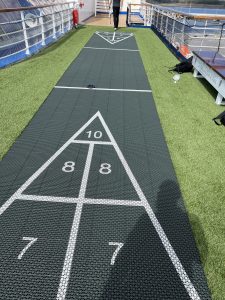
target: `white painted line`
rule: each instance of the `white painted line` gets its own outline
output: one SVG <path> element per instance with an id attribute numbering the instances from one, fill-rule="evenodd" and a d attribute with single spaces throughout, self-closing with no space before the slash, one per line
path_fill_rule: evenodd
<path id="1" fill-rule="evenodd" d="M 16 193 L 12 195 L 0 208 L 0 215 L 1 215 L 3 214 L 5 210 L 7 210 L 10 205 L 17 199 L 17 195 Z"/>
<path id="2" fill-rule="evenodd" d="M 89 126 L 89 125 L 99 114 L 97 113 L 91 117 L 72 137 L 59 149 L 36 171 L 32 176 L 28 178 L 26 182 L 0 207 L 0 215 L 2 215 L 7 208 L 18 198 L 20 198 L 21 195 L 28 186 L 45 170 L 61 153 L 78 137 L 81 132 L 85 130 L 85 128 Z"/>
<path id="3" fill-rule="evenodd" d="M 84 49 L 88 49 L 99 50 L 104 50 L 117 51 L 121 51 L 136 52 L 140 52 L 139 50 L 131 49 L 125 49 L 111 48 L 104 48 L 90 47 L 84 47 Z"/>
<path id="4" fill-rule="evenodd" d="M 114 43 L 116 32 L 114 32 L 112 40 Z"/>
<path id="5" fill-rule="evenodd" d="M 82 180 L 79 194 L 79 198 L 83 199 L 84 198 L 85 198 L 86 189 L 87 185 L 88 178 L 91 164 L 92 156 L 93 156 L 94 144 L 90 144 L 88 153 L 87 157 L 84 171 Z"/>
<path id="6" fill-rule="evenodd" d="M 96 34 L 109 43 L 113 45 L 113 43 L 108 39 L 101 35 L 97 32 L 96 33 Z"/>
<path id="7" fill-rule="evenodd" d="M 114 32 L 114 31 L 107 32 L 105 31 L 97 31 L 94 33 L 99 34 L 104 34 L 108 36 L 112 35 Z M 132 36 L 135 35 L 131 32 L 119 32 L 118 30 L 118 34 L 122 36 Z"/>
<path id="8" fill-rule="evenodd" d="M 66 296 L 67 289 L 72 265 L 76 243 L 81 217 L 81 215 L 83 206 L 84 205 L 79 203 L 76 208 L 76 211 L 74 217 L 68 245 L 66 254 L 63 268 L 59 286 L 57 296 L 57 300 L 65 300 Z"/>
<path id="9" fill-rule="evenodd" d="M 55 196 L 46 196 L 48 195 L 42 196 L 34 195 L 22 194 L 18 200 L 23 200 L 32 201 L 43 202 L 64 203 L 77 204 L 75 203 L 88 204 L 104 205 L 121 206 L 142 206 L 144 207 L 142 202 L 139 200 L 128 200 L 112 199 L 82 198 L 61 197 Z"/>
<path id="10" fill-rule="evenodd" d="M 115 39 L 115 31 L 114 33 L 112 32 L 96 32 L 97 35 L 109 43 L 113 45 L 120 42 L 125 40 L 131 37 L 133 37 L 133 33 L 120 33 L 119 35 L 120 39 L 116 40 Z M 110 39 L 110 35 L 113 36 L 111 40 Z M 104 34 L 108 36 L 106 38 L 104 35 Z"/>
<path id="11" fill-rule="evenodd" d="M 142 201 L 138 200 L 124 200 L 106 199 L 98 199 L 90 198 L 92 199 L 86 198 L 82 200 L 83 205 L 84 204 L 101 205 L 121 206 L 136 207 L 144 206 L 143 205 Z"/>
<path id="12" fill-rule="evenodd" d="M 112 145 L 112 144 L 111 142 L 101 141 L 95 141 L 81 140 L 74 140 L 73 143 L 84 144 L 91 144 L 98 145 L 96 144 L 105 145 Z"/>
<path id="13" fill-rule="evenodd" d="M 113 45 L 114 44 L 115 44 L 125 40 L 133 36 L 133 34 L 129 35 L 131 36 L 125 36 L 119 40 L 114 41 Z"/>
<path id="14" fill-rule="evenodd" d="M 120 149 L 111 133 L 100 112 L 98 112 L 98 116 L 101 121 L 104 128 L 109 138 L 113 144 L 119 158 L 126 171 L 126 172 L 132 183 L 141 201 L 144 206 L 153 225 L 164 247 L 180 278 L 189 295 L 192 300 L 201 300 L 195 288 L 189 278 L 178 257 L 175 252 L 166 235 L 156 216 L 153 211 L 144 194 L 136 179 L 133 174 L 129 166 Z"/>
<path id="15" fill-rule="evenodd" d="M 57 296 L 57 300 L 65 300 L 66 296 L 67 289 L 69 281 L 74 254 L 77 238 L 81 216 L 83 205 L 82 203 L 78 203 L 77 206 L 71 231 L 67 250 L 63 268 Z M 79 194 L 79 198 L 84 198 L 85 196 L 88 178 L 93 154 L 94 146 L 93 144 L 90 144 L 83 175 Z"/>
<path id="16" fill-rule="evenodd" d="M 144 90 L 128 89 L 117 89 L 101 88 L 93 88 L 81 87 L 77 87 L 61 86 L 55 86 L 56 89 L 63 89 L 80 90 L 89 90 L 106 91 L 110 91 L 127 92 L 131 92 L 148 93 L 152 93 L 152 90 Z"/>
<path id="17" fill-rule="evenodd" d="M 77 198 L 66 197 L 48 196 L 49 195 L 41 196 L 37 195 L 21 194 L 19 199 L 17 200 L 26 200 L 30 201 L 45 202 L 63 203 L 75 203 L 79 202 L 79 199 Z"/>

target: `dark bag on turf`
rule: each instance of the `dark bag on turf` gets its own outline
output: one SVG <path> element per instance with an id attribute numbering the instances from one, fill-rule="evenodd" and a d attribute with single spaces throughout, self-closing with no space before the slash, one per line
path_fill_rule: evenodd
<path id="1" fill-rule="evenodd" d="M 175 66 L 169 69 L 169 72 L 176 72 L 180 74 L 190 72 L 192 72 L 193 68 L 192 61 L 192 57 L 187 60 L 175 65 Z"/>
<path id="2" fill-rule="evenodd" d="M 212 119 L 215 123 L 216 125 L 221 126 L 221 125 L 225 126 L 225 111 L 223 112 L 216 117 Z"/>

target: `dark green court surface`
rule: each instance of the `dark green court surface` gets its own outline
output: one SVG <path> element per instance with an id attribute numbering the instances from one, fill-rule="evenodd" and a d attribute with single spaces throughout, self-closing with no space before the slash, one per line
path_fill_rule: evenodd
<path id="1" fill-rule="evenodd" d="M 209 293 L 196 246 L 159 121 L 151 91 L 133 34 L 97 32 L 91 39 L 62 77 L 32 121 L 0 164 L 0 299 L 9 300 L 65 300 L 109 300 L 190 299 L 194 300 L 210 299 Z"/>

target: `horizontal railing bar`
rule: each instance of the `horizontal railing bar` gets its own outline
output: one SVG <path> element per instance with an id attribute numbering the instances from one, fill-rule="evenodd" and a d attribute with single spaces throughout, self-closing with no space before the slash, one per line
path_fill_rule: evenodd
<path id="1" fill-rule="evenodd" d="M 19 30 L 16 30 L 18 31 L 4 33 L 0 35 L 0 38 L 4 36 L 8 36 L 13 34 L 17 34 L 18 33 L 23 32 L 23 29 Z"/>
<path id="2" fill-rule="evenodd" d="M 20 43 L 25 42 L 24 38 L 23 40 L 17 41 L 16 42 L 1 46 L 0 44 L 0 49 L 7 48 L 7 47 L 15 45 Z M 28 36 L 28 39 L 31 39 L 36 37 L 41 36 L 41 32 L 38 33 L 32 36 Z M 53 27 L 52 27 L 48 29 L 43 32 L 46 33 L 50 31 L 51 30 L 53 30 Z M 68 22 L 67 20 L 65 23 L 64 21 L 64 24 Z M 56 26 L 61 26 L 61 24 L 60 24 Z M 58 31 L 55 33 L 59 32 L 61 31 Z M 37 25 L 40 26 L 41 28 L 41 25 Z M 35 45 L 34 43 L 32 46 Z M 50 34 L 49 38 L 51 36 Z"/>
<path id="3" fill-rule="evenodd" d="M 41 8 L 43 8 L 57 6 L 71 4 L 75 4 L 75 1 L 71 1 L 69 2 L 59 3 L 55 3 L 43 5 L 36 6 L 24 7 L 8 8 L 0 9 L 0 13 L 11 12 L 20 11 L 33 10 Z"/>
<path id="4" fill-rule="evenodd" d="M 23 38 L 22 40 L 18 41 L 8 44 L 1 46 L 0 44 L 0 49 L 7 48 L 7 47 L 15 45 L 21 43 L 25 42 Z"/>
<path id="5" fill-rule="evenodd" d="M 210 40 L 214 41 L 219 40 L 225 40 L 225 38 L 216 37 L 214 38 L 210 37 L 212 38 L 208 37 L 204 37 L 198 36 L 200 37 L 195 37 L 189 36 L 190 39 L 199 39 Z"/>
<path id="6" fill-rule="evenodd" d="M 45 14 L 41 16 L 36 16 L 35 15 L 36 19 L 41 19 L 39 18 L 51 16 L 56 13 L 59 13 L 64 12 L 70 10 L 68 9 L 68 8 L 61 11 L 57 12 L 54 12 L 50 14 Z M 0 25 L 5 25 L 14 24 L 21 23 L 21 19 L 19 20 L 8 22 L 0 23 Z M 66 14 L 69 15 L 70 15 L 70 13 Z"/>
<path id="7" fill-rule="evenodd" d="M 26 50 L 26 48 L 23 48 L 23 49 L 16 52 L 14 52 L 8 55 L 1 57 L 0 56 L 0 60 L 11 56 L 19 53 Z M 32 47 L 38 45 L 40 43 L 42 43 L 42 40 L 39 41 L 31 46 Z M 45 39 L 53 37 L 53 34 L 52 34 L 47 37 L 45 37 Z M 61 31 L 56 31 L 56 35 L 58 33 L 61 33 Z M 49 28 L 48 32 L 50 30 Z M 24 41 L 25 40 L 21 41 L 24 42 Z"/>
<path id="8" fill-rule="evenodd" d="M 0 56 L 0 60 L 4 59 L 13 55 L 17 54 L 26 50 L 26 48 L 24 48 L 16 52 L 14 52 L 5 56 L 1 57 Z"/>
<path id="9" fill-rule="evenodd" d="M 209 46 L 205 45 L 204 46 L 202 45 L 189 45 L 189 47 L 196 48 L 200 48 L 198 49 L 205 48 L 210 48 L 208 49 L 213 48 L 218 49 L 218 46 L 212 46 L 214 45 Z M 220 49 L 225 49 L 225 47 L 220 47 Z"/>
<path id="10" fill-rule="evenodd" d="M 0 23 L 0 25 L 4 25 L 2 26 L 6 25 L 13 24 L 21 23 L 21 19 L 19 20 L 17 20 L 9 22 Z"/>
<path id="11" fill-rule="evenodd" d="M 153 9 L 155 9 L 159 12 L 164 12 L 166 11 L 167 13 L 176 14 L 176 16 L 186 17 L 189 19 L 198 20 L 207 20 L 205 19 L 212 20 L 225 20 L 225 16 L 223 15 L 214 15 L 210 14 L 204 15 L 205 14 L 200 15 L 196 15 L 185 13 L 183 13 L 179 11 L 171 9 L 165 9 L 161 7 L 159 8 L 157 8 L 157 5 L 152 4 L 148 3 L 136 4 L 131 4 L 131 3 L 127 5 L 131 8 L 133 6 L 153 7 Z"/>

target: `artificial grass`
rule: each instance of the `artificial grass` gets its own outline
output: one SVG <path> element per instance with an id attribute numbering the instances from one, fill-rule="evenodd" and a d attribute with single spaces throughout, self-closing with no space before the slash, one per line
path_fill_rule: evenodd
<path id="1" fill-rule="evenodd" d="M 0 148 L 0 161 L 8 150 L 26 126 L 40 106 L 47 97 L 58 80 L 89 39 L 93 32 L 92 28 L 87 28 L 83 29 L 81 26 L 81 29 L 71 32 L 59 41 L 53 45 L 27 60 L 5 69 L 0 70 L 0 135 L 1 139 Z"/>
<path id="2" fill-rule="evenodd" d="M 225 253 L 225 241 L 224 237 L 225 219 L 225 209 L 224 192 L 225 188 L 224 175 L 224 169 L 225 153 L 224 149 L 225 139 L 225 131 L 223 127 L 218 127 L 212 122 L 212 118 L 224 109 L 215 105 L 216 92 L 203 80 L 198 80 L 193 78 L 192 74 L 183 74 L 180 81 L 175 84 L 172 79 L 172 74 L 168 72 L 167 66 L 173 66 L 178 62 L 175 58 L 162 43 L 158 37 L 151 31 L 145 29 L 136 32 L 136 37 L 148 77 L 150 81 L 161 123 L 169 149 L 188 212 L 195 237 L 200 253 L 205 272 L 212 295 L 213 300 L 225 300 L 225 265 L 224 261 Z"/>
<path id="3" fill-rule="evenodd" d="M 225 134 L 224 128 L 215 126 L 211 120 L 216 115 L 223 109 L 214 105 L 215 92 L 207 84 L 207 88 L 190 74 L 182 75 L 180 80 L 177 84 L 173 84 L 172 75 L 166 71 L 177 62 L 176 58 L 172 55 L 155 34 L 148 29 L 133 29 L 124 29 L 135 33 L 147 74 L 150 81 L 161 122 L 169 149 L 191 222 L 213 299 L 218 300 L 224 299 L 225 291 L 225 269 L 224 265 L 225 249 L 224 229 L 225 225 L 223 193 L 224 188 L 223 175 L 223 170 Z M 78 54 L 91 35 L 97 30 L 106 30 L 102 27 L 87 27 L 71 33 L 56 44 L 30 59 L 6 69 L 0 71 L 0 134 L 1 138 L 0 149 L 0 158 L 4 155 L 31 119 L 50 92 L 53 87 L 71 62 Z M 111 30 L 107 27 L 107 31 Z"/>

